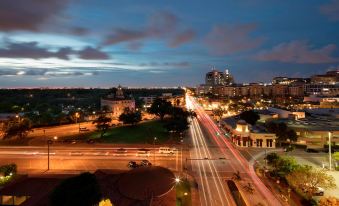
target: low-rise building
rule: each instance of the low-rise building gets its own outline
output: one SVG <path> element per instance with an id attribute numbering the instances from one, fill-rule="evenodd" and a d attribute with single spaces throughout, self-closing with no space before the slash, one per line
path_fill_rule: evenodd
<path id="1" fill-rule="evenodd" d="M 262 129 L 254 126 L 251 126 L 244 121 L 245 120 L 240 120 L 234 117 L 232 117 L 224 119 L 224 126 L 226 130 L 230 132 L 232 140 L 233 143 L 238 146 L 243 147 L 248 147 L 269 148 L 275 148 L 276 146 L 276 135 L 272 133 L 269 133 Z"/>
<path id="2" fill-rule="evenodd" d="M 101 108 L 106 107 L 108 107 L 110 111 L 109 111 L 112 118 L 114 119 L 119 117 L 125 110 L 127 108 L 132 111 L 135 110 L 135 101 L 133 98 L 125 97 L 123 93 L 122 87 L 119 85 L 116 91 L 115 95 L 111 94 L 101 99 Z"/>

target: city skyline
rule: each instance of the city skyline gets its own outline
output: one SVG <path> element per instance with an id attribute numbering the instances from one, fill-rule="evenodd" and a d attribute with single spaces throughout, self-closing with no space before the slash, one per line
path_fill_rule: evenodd
<path id="1" fill-rule="evenodd" d="M 98 2 L 94 3 L 88 0 L 69 0 L 55 1 L 49 0 L 42 3 L 36 0 L 16 1 L 5 0 L 0 3 L 0 87 L 110 87 L 120 84 L 128 86 L 195 86 L 203 82 L 204 74 L 214 67 L 221 71 L 229 69 L 236 82 L 251 82 L 255 81 L 270 82 L 273 76 L 308 77 L 314 74 L 322 74 L 329 70 L 339 69 L 338 34 L 339 36 L 339 1 L 335 0 L 319 2 L 315 1 L 282 2 L 261 0 L 256 2 L 246 1 L 237 2 L 173 1 L 169 3 L 150 1 L 141 1 L 137 4 L 130 1 Z"/>

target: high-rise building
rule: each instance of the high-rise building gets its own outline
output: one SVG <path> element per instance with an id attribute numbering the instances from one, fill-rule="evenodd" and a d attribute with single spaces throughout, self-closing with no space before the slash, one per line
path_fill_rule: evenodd
<path id="1" fill-rule="evenodd" d="M 313 75 L 311 78 L 311 83 L 314 84 L 339 84 L 339 70 L 335 70 L 337 71 L 328 71 L 326 74 L 322 75 Z"/>
<path id="2" fill-rule="evenodd" d="M 232 84 L 234 81 L 232 76 L 227 69 L 225 72 L 221 72 L 215 69 L 213 69 L 213 70 L 207 73 L 206 72 L 205 81 L 205 85 L 210 86 L 228 85 Z"/>

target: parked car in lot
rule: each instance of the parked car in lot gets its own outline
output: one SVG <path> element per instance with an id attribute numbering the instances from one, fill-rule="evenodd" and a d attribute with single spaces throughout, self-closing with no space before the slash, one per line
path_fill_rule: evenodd
<path id="1" fill-rule="evenodd" d="M 128 167 L 133 169 L 139 167 L 139 165 L 134 161 L 130 161 L 127 166 Z"/>
<path id="2" fill-rule="evenodd" d="M 305 193 L 309 192 L 306 190 L 311 189 L 312 191 L 312 195 L 315 196 L 323 196 L 324 194 L 324 189 L 320 187 L 316 187 L 312 188 L 305 187 L 301 190 Z"/>
<path id="3" fill-rule="evenodd" d="M 80 127 L 79 130 L 82 131 L 88 131 L 90 130 L 86 127 Z"/>
<path id="4" fill-rule="evenodd" d="M 147 160 L 142 160 L 140 164 L 142 166 L 152 166 L 151 162 L 150 162 Z"/>
<path id="5" fill-rule="evenodd" d="M 136 156 L 145 156 L 149 157 L 150 155 L 150 150 L 146 149 L 139 149 L 136 154 Z"/>

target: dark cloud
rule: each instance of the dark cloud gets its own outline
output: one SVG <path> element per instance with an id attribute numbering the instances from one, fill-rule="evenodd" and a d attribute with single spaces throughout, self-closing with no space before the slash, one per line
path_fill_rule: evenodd
<path id="1" fill-rule="evenodd" d="M 93 60 L 97 59 L 98 60 L 102 59 L 101 60 L 109 59 L 110 58 L 108 54 L 99 50 L 100 49 L 90 47 L 86 47 L 82 50 L 81 50 L 78 52 L 79 58 L 84 59 Z"/>
<path id="2" fill-rule="evenodd" d="M 144 38 L 148 36 L 147 35 L 144 31 L 131 30 L 125 29 L 115 29 L 113 33 L 108 36 L 105 41 L 104 44 L 111 45 L 123 42 L 130 41 L 139 40 Z"/>
<path id="3" fill-rule="evenodd" d="M 152 62 L 148 63 L 143 63 L 138 66 L 147 67 L 189 67 L 190 65 L 190 63 L 188 62 L 161 62 L 163 63 L 155 62 Z"/>
<path id="4" fill-rule="evenodd" d="M 320 8 L 320 12 L 327 16 L 332 20 L 337 21 L 339 20 L 339 0 L 332 0 L 330 3 L 323 5 Z"/>
<path id="5" fill-rule="evenodd" d="M 240 52 L 245 51 L 256 48 L 262 44 L 263 40 L 262 38 L 256 38 L 249 35 L 256 29 L 256 24 L 244 24 L 240 25 L 232 25 L 234 26 L 226 25 L 220 25 L 214 26 L 211 32 L 206 36 L 205 43 L 208 47 L 211 53 L 217 55 L 227 55 Z"/>
<path id="6" fill-rule="evenodd" d="M 141 40 L 148 39 L 169 39 L 169 44 L 172 48 L 180 45 L 189 41 L 193 38 L 195 34 L 193 30 L 187 29 L 183 32 L 181 31 L 179 19 L 173 14 L 169 12 L 157 12 L 148 19 L 146 26 L 139 29 L 133 29 L 119 28 L 113 29 L 113 32 L 106 37 L 103 44 L 106 45 L 112 45 L 125 42 L 128 42 L 128 48 L 132 50 L 138 50 L 142 44 L 140 42 Z"/>
<path id="7" fill-rule="evenodd" d="M 336 50 L 336 46 L 333 44 L 329 44 L 320 48 L 315 48 L 306 41 L 290 41 L 292 42 L 282 43 L 272 48 L 272 49 L 260 51 L 256 56 L 255 54 L 255 59 L 263 61 L 274 61 L 290 63 L 309 64 L 330 63 L 339 61 L 339 57 L 332 56 L 333 52 Z"/>
<path id="8" fill-rule="evenodd" d="M 62 69 L 42 69 L 38 68 L 14 69 L 8 69 L 0 68 L 0 76 L 34 76 L 53 77 L 58 77 L 77 76 L 82 76 L 97 75 L 99 72 L 92 69 L 88 71 L 85 71 L 82 69 L 78 71 L 73 71 Z M 79 68 L 75 68 L 72 70 L 76 70 Z"/>
<path id="9" fill-rule="evenodd" d="M 190 41 L 195 37 L 195 32 L 193 30 L 189 29 L 190 30 L 187 30 L 183 32 L 176 35 L 169 43 L 170 47 L 176 47 L 180 46 L 180 45 Z"/>
<path id="10" fill-rule="evenodd" d="M 0 30 L 5 31 L 21 30 L 38 31 L 41 25 L 46 22 L 56 17 L 66 6 L 69 0 L 0 0 Z"/>
<path id="11" fill-rule="evenodd" d="M 61 59 L 68 60 L 70 55 L 78 55 L 78 58 L 82 59 L 95 60 L 104 60 L 110 58 L 108 54 L 99 50 L 99 49 L 91 47 L 86 47 L 81 50 L 76 51 L 69 47 L 64 47 L 59 49 L 55 51 L 51 51 L 48 49 L 41 46 L 36 42 L 12 42 L 8 40 L 4 42 L 4 48 L 0 48 L 0 58 L 27 58 L 36 59 L 53 58 L 57 58 Z"/>
<path id="12" fill-rule="evenodd" d="M 47 49 L 39 46 L 37 42 L 23 42 L 19 43 L 13 42 L 7 42 L 9 41 L 5 42 L 5 48 L 0 48 L 0 57 L 9 58 L 27 58 L 38 59 L 55 57 L 56 58 L 63 59 L 67 60 L 69 55 L 72 53 L 72 49 L 68 47 L 65 47 L 60 49 L 56 51 L 50 51 Z"/>

